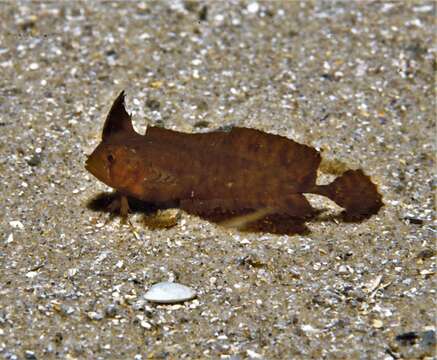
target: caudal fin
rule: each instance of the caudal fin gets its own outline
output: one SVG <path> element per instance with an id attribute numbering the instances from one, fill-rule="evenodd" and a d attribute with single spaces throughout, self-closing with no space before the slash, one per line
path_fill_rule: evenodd
<path id="1" fill-rule="evenodd" d="M 352 217 L 368 217 L 377 213 L 383 205 L 382 196 L 378 193 L 376 185 L 371 181 L 369 177 L 364 174 L 362 170 L 349 170 L 345 172 L 331 183 L 327 185 L 315 186 L 314 193 L 328 197 L 346 210 L 346 214 Z"/>

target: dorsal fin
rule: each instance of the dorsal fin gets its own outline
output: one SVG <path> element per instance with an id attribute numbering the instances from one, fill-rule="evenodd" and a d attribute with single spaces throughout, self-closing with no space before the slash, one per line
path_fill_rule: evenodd
<path id="1" fill-rule="evenodd" d="M 135 132 L 133 128 L 132 123 L 131 117 L 126 111 L 124 101 L 125 94 L 123 90 L 116 99 L 113 104 L 107 116 L 104 126 L 102 134 L 102 140 L 106 139 L 112 135 L 119 132 L 126 132 L 133 133 Z"/>

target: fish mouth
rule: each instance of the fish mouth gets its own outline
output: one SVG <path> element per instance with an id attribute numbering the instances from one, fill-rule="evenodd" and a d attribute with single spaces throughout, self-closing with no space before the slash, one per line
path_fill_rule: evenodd
<path id="1" fill-rule="evenodd" d="M 94 165 L 93 167 L 93 163 L 89 160 L 91 159 L 88 158 L 85 163 L 85 169 L 89 172 L 95 176 L 96 176 L 96 169 Z"/>
<path id="2" fill-rule="evenodd" d="M 89 160 L 88 158 L 85 162 L 85 169 L 89 171 L 90 171 L 90 165 Z"/>
<path id="3" fill-rule="evenodd" d="M 95 177 L 106 184 L 109 185 L 110 174 L 109 173 L 109 169 L 101 164 L 98 158 L 96 158 L 92 156 L 91 156 L 86 160 L 85 165 L 85 169 Z"/>

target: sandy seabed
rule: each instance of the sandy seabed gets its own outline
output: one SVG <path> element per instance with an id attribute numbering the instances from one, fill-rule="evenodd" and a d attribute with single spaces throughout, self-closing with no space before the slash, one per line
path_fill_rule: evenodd
<path id="1" fill-rule="evenodd" d="M 20 2 L 0 2 L 0 357 L 7 359 L 371 359 L 432 358 L 435 354 L 435 238 L 434 222 L 435 95 L 435 3 L 430 1 L 368 2 L 291 1 L 281 2 L 220 1 L 102 2 Z M 304 235 L 276 235 L 233 231 L 182 212 L 175 226 L 169 229 L 149 229 L 143 225 L 140 214 L 131 215 L 132 227 L 88 206 L 91 200 L 109 189 L 86 172 L 83 161 L 99 142 L 104 118 L 115 96 L 123 89 L 138 132 L 152 124 L 187 132 L 204 131 L 236 125 L 255 128 L 282 135 L 318 148 L 325 158 L 365 170 L 379 186 L 385 205 L 377 215 L 359 224 L 335 221 L 339 208 L 319 197 L 311 197 L 312 205 L 324 209 L 325 217 L 307 224 L 311 231 Z M 179 305 L 152 305 L 142 297 L 151 284 L 168 280 L 183 283 L 198 291 L 197 299 Z"/>

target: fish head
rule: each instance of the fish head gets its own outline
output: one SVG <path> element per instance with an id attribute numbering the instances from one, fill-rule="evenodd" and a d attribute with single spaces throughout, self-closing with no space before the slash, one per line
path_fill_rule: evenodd
<path id="1" fill-rule="evenodd" d="M 134 147 L 130 147 L 126 145 L 108 143 L 103 140 L 88 157 L 86 163 L 85 168 L 98 179 L 107 185 L 117 190 L 128 190 L 132 184 L 138 181 L 139 173 L 141 170 L 141 160 L 139 155 Z"/>

